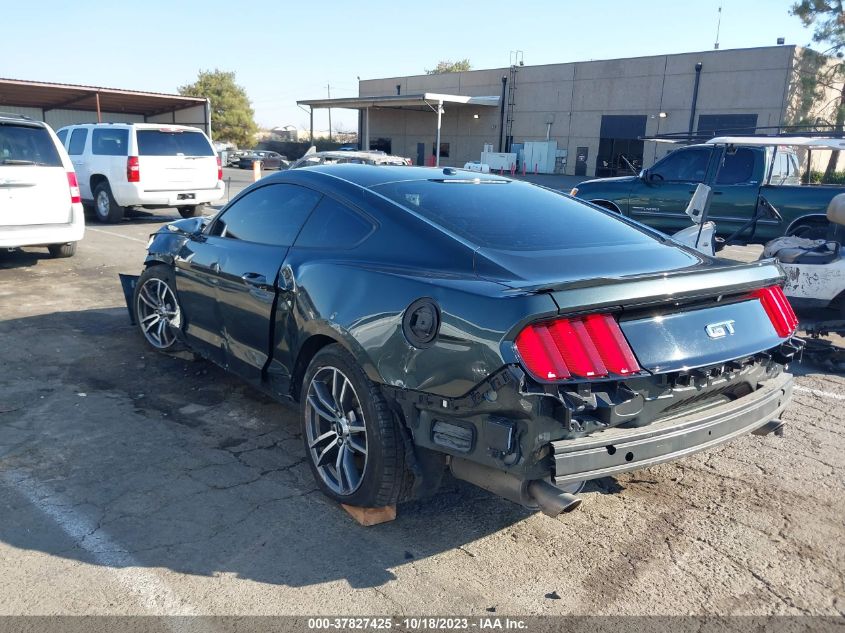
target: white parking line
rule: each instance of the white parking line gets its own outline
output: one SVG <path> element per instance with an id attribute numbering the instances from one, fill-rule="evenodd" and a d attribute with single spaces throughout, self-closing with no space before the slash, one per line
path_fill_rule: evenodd
<path id="1" fill-rule="evenodd" d="M 137 238 L 124 235 L 90 227 L 86 227 L 86 230 L 108 235 L 144 244 L 147 244 L 148 240 L 144 240 Z"/>
<path id="2" fill-rule="evenodd" d="M 845 395 L 825 391 L 817 389 L 803 387 L 799 385 L 795 385 L 794 388 L 795 391 L 805 393 L 809 393 L 818 397 L 824 397 L 833 399 L 838 400 L 845 400 Z"/>
<path id="3" fill-rule="evenodd" d="M 22 472 L 13 470 L 0 473 L 0 482 L 24 496 L 30 503 L 55 522 L 68 537 L 79 547 L 89 553 L 98 564 L 110 569 L 124 589 L 136 596 L 144 609 L 155 615 L 197 615 L 196 609 L 176 594 L 165 581 L 153 572 L 148 570 L 128 552 L 116 542 L 98 525 L 98 521 L 85 513 L 73 508 L 73 502 Z M 187 621 L 175 619 L 166 621 L 166 625 L 173 630 L 181 630 Z"/>

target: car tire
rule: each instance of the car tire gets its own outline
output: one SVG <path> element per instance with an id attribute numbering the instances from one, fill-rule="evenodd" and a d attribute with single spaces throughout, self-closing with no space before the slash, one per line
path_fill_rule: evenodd
<path id="1" fill-rule="evenodd" d="M 176 351 L 181 348 L 181 331 L 183 318 L 176 291 L 175 277 L 172 271 L 164 265 L 155 265 L 146 269 L 138 279 L 133 296 L 133 311 L 136 322 L 148 345 L 158 351 L 167 352 Z"/>
<path id="2" fill-rule="evenodd" d="M 69 242 L 71 243 L 59 244 L 54 244 L 48 245 L 48 250 L 52 258 L 65 258 L 73 256 L 76 251 L 76 242 Z"/>
<path id="3" fill-rule="evenodd" d="M 315 479 L 323 493 L 341 503 L 363 507 L 380 507 L 393 505 L 407 497 L 412 480 L 405 466 L 405 448 L 400 428 L 379 387 L 369 380 L 350 354 L 338 344 L 323 347 L 313 358 L 305 374 L 301 392 L 301 415 L 302 435 L 308 462 Z M 335 415 L 334 411 L 341 411 L 342 417 Z"/>
<path id="4" fill-rule="evenodd" d="M 124 217 L 125 209 L 115 201 L 109 183 L 105 181 L 98 184 L 94 189 L 94 211 L 96 219 L 105 223 L 113 223 L 118 222 Z"/>
<path id="5" fill-rule="evenodd" d="M 191 206 L 184 206 L 178 207 L 178 211 L 180 215 L 184 218 L 188 218 L 195 217 L 201 214 L 205 205 L 193 205 Z"/>

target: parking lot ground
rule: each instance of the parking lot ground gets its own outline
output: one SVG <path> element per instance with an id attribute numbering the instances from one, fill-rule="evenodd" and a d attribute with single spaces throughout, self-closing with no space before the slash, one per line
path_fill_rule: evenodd
<path id="1" fill-rule="evenodd" d="M 436 498 L 401 505 L 396 522 L 360 528 L 343 510 L 317 492 L 306 464 L 295 410 L 275 402 L 206 361 L 151 353 L 129 322 L 117 273 L 139 273 L 148 234 L 177 213 L 165 210 L 112 225 L 91 225 L 74 258 L 54 260 L 38 249 L 0 255 L 0 579 L 0 614 L 493 614 L 758 614 L 845 614 L 845 378 L 809 364 L 796 365 L 797 387 L 784 438 L 746 436 L 724 446 L 676 462 L 589 484 L 580 510 L 553 520 L 449 478 Z"/>

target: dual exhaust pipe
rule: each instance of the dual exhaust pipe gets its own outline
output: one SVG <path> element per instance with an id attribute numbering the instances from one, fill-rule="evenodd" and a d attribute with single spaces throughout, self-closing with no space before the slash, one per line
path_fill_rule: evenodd
<path id="1" fill-rule="evenodd" d="M 564 491 L 545 480 L 521 480 L 511 474 L 472 462 L 462 458 L 452 457 L 450 461 L 450 470 L 454 476 L 523 506 L 534 509 L 539 508 L 546 516 L 555 517 L 562 513 L 573 511 L 582 503 L 582 499 Z"/>
<path id="2" fill-rule="evenodd" d="M 462 458 L 450 457 L 450 470 L 454 476 L 516 503 L 532 509 L 539 508 L 546 516 L 555 517 L 562 513 L 571 512 L 580 506 L 582 499 L 564 491 L 545 480 L 521 480 L 511 474 L 472 462 Z M 773 419 L 753 431 L 753 435 L 770 435 L 783 436 L 785 424 L 781 419 Z"/>

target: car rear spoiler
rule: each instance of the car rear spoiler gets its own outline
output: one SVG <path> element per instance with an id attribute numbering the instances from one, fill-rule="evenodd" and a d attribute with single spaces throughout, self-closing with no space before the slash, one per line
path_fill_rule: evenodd
<path id="1" fill-rule="evenodd" d="M 538 286 L 512 287 L 510 292 L 522 294 L 551 294 L 560 312 L 575 312 L 582 309 L 595 310 L 617 306 L 634 307 L 680 300 L 684 301 L 710 297 L 716 294 L 733 295 L 771 285 L 783 283 L 785 277 L 782 269 L 775 259 L 768 259 L 750 263 L 725 265 L 715 264 L 712 270 L 650 274 L 639 276 L 591 279 Z"/>

